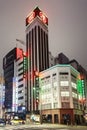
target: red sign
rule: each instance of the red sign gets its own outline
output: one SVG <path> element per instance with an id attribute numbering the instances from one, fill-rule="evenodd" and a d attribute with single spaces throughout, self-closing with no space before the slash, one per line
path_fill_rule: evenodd
<path id="1" fill-rule="evenodd" d="M 32 12 L 27 18 L 27 23 L 30 24 L 33 20 L 35 16 L 35 12 Z"/>
<path id="2" fill-rule="evenodd" d="M 19 58 L 23 58 L 23 50 L 19 48 L 16 48 L 16 58 L 18 59 Z"/>
<path id="3" fill-rule="evenodd" d="M 44 24 L 48 25 L 48 19 L 42 11 L 37 7 L 33 10 L 35 11 L 32 11 L 28 17 L 26 19 L 26 26 L 31 23 L 34 19 L 35 17 L 39 16 L 39 17 L 42 21 Z"/>
<path id="4" fill-rule="evenodd" d="M 45 23 L 47 22 L 46 16 L 42 13 L 44 12 L 40 12 L 39 15 L 42 21 Z"/>

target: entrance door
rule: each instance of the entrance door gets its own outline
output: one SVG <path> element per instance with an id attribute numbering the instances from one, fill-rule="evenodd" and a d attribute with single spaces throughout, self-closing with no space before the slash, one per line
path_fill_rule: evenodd
<path id="1" fill-rule="evenodd" d="M 59 123 L 58 120 L 58 114 L 54 114 L 54 123 Z"/>

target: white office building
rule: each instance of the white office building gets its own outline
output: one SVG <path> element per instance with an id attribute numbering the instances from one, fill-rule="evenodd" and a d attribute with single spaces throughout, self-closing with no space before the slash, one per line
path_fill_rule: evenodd
<path id="1" fill-rule="evenodd" d="M 49 121 L 53 123 L 66 123 L 65 119 L 64 121 L 65 116 L 68 120 L 69 118 L 69 123 L 73 123 L 78 119 L 79 124 L 81 121 L 82 123 L 83 109 L 83 104 L 80 103 L 79 100 L 80 99 L 82 98 L 78 90 L 78 86 L 77 81 L 78 83 L 78 78 L 79 72 L 72 67 L 73 66 L 67 65 L 56 65 L 44 71 L 43 71 L 39 74 L 40 88 L 40 97 L 39 108 L 41 112 L 41 114 L 43 118 L 43 120 Z"/>

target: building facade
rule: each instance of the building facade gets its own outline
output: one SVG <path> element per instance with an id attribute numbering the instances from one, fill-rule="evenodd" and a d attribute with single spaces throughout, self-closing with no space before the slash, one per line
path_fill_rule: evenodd
<path id="1" fill-rule="evenodd" d="M 18 108 L 21 106 L 25 106 L 26 98 L 25 94 L 26 90 L 24 70 L 24 61 L 23 50 L 19 48 L 15 48 L 9 52 L 3 59 L 3 70 L 4 74 L 5 88 L 5 100 L 4 104 L 6 112 L 18 112 L 19 110 Z"/>
<path id="2" fill-rule="evenodd" d="M 46 121 L 46 122 L 48 121 L 54 123 L 64 123 L 66 124 L 68 120 L 69 122 L 67 123 L 75 123 L 77 120 L 79 124 L 83 122 L 83 112 L 84 108 L 83 104 L 79 101 L 82 97 L 81 97 L 82 95 L 80 93 L 78 83 L 77 83 L 79 79 L 78 78 L 79 72 L 69 65 L 56 65 L 44 71 L 43 71 L 39 74 L 40 90 L 40 94 L 39 109 L 40 109 L 43 122 Z"/>
<path id="3" fill-rule="evenodd" d="M 65 54 L 61 52 L 61 54 L 60 52 L 56 58 L 55 56 L 55 64 L 68 64 L 69 63 L 69 59 Z"/>
<path id="4" fill-rule="evenodd" d="M 5 89 L 4 82 L 4 78 L 1 73 L 0 78 L 0 118 L 3 118 L 4 112 L 4 106 L 5 94 Z"/>
<path id="5" fill-rule="evenodd" d="M 38 103 L 35 96 L 33 95 L 35 95 L 34 91 L 33 91 L 36 86 L 35 82 L 36 78 L 36 72 L 39 72 L 44 70 L 48 68 L 49 68 L 49 53 L 48 36 L 48 19 L 44 13 L 37 7 L 27 16 L 26 21 L 26 51 L 28 60 L 27 83 L 27 91 L 28 89 L 27 98 L 27 111 L 38 111 Z"/>
<path id="6" fill-rule="evenodd" d="M 51 67 L 55 65 L 55 57 L 51 54 L 53 53 L 49 52 L 49 67 Z"/>

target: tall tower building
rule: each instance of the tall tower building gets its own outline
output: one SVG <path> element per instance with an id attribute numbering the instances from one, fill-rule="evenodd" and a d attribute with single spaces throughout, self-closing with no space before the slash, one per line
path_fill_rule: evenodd
<path id="1" fill-rule="evenodd" d="M 27 80 L 28 92 L 28 96 L 27 98 L 28 102 L 27 107 L 28 111 L 34 111 L 38 110 L 38 100 L 35 98 L 37 98 L 36 94 L 37 96 L 36 92 L 39 88 L 39 86 L 35 82 L 37 76 L 36 76 L 36 72 L 40 72 L 48 68 L 49 68 L 49 53 L 48 36 L 48 19 L 44 13 L 37 7 L 26 17 L 26 48 L 28 59 L 28 73 L 27 78 L 28 76 Z"/>

